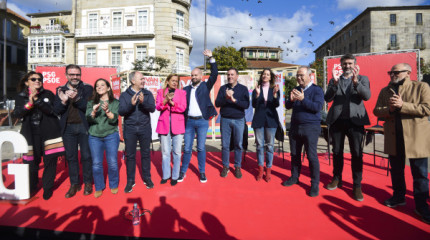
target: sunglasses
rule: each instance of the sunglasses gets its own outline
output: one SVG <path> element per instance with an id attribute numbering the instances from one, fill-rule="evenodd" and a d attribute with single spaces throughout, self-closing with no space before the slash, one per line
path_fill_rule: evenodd
<path id="1" fill-rule="evenodd" d="M 29 79 L 33 82 L 37 81 L 42 82 L 42 79 L 40 78 L 31 78 Z"/>
<path id="2" fill-rule="evenodd" d="M 389 76 L 390 75 L 392 74 L 397 75 L 403 72 L 407 72 L 410 70 L 403 70 L 401 71 L 389 71 L 387 72 Z"/>

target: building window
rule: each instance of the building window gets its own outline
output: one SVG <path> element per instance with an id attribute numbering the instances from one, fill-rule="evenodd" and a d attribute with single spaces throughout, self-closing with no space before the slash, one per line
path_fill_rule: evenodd
<path id="1" fill-rule="evenodd" d="M 260 52 L 259 54 L 259 58 L 264 58 L 264 52 Z"/>
<path id="2" fill-rule="evenodd" d="M 361 38 L 362 42 L 362 46 L 364 49 L 365 43 L 365 37 L 363 36 Z"/>
<path id="3" fill-rule="evenodd" d="M 417 34 L 416 37 L 416 48 L 423 48 L 423 38 L 422 34 Z"/>
<path id="4" fill-rule="evenodd" d="M 148 21 L 148 11 L 146 10 L 139 10 L 138 13 L 137 19 L 137 23 L 138 31 L 143 32 L 147 31 Z"/>
<path id="5" fill-rule="evenodd" d="M 31 39 L 30 42 L 30 58 L 35 58 L 36 56 L 36 50 L 37 52 L 36 43 L 37 43 L 36 39 Z"/>
<path id="6" fill-rule="evenodd" d="M 40 39 L 39 38 L 37 42 L 38 48 L 38 58 L 43 58 L 44 48 L 44 40 L 45 39 L 41 38 Z"/>
<path id="7" fill-rule="evenodd" d="M 176 65 L 178 70 L 182 68 L 183 68 L 184 64 L 184 49 L 182 48 L 176 48 Z"/>
<path id="8" fill-rule="evenodd" d="M 349 43 L 349 53 L 350 53 L 354 52 L 352 50 L 352 43 Z"/>
<path id="9" fill-rule="evenodd" d="M 397 38 L 396 34 L 391 34 L 390 37 L 390 47 L 397 47 Z"/>
<path id="10" fill-rule="evenodd" d="M 61 39 L 58 37 L 54 37 L 53 44 L 54 44 L 54 48 L 53 53 L 54 57 L 60 57 L 61 49 Z"/>
<path id="11" fill-rule="evenodd" d="M 351 28 L 349 31 L 349 37 L 352 37 L 353 30 Z"/>
<path id="12" fill-rule="evenodd" d="M 184 13 L 180 11 L 177 11 L 176 16 L 177 28 L 179 29 L 183 29 L 184 27 Z"/>
<path id="13" fill-rule="evenodd" d="M 87 48 L 86 55 L 86 64 L 89 65 L 96 65 L 96 48 L 92 47 L 91 48 Z"/>
<path id="14" fill-rule="evenodd" d="M 119 47 L 112 47 L 111 50 L 111 65 L 121 65 L 121 48 Z"/>
<path id="15" fill-rule="evenodd" d="M 27 64 L 26 59 L 27 61 L 26 52 L 24 49 L 19 49 L 18 47 L 17 52 L 17 64 L 20 65 L 25 65 Z"/>
<path id="16" fill-rule="evenodd" d="M 142 61 L 147 55 L 147 47 L 145 46 L 137 46 L 136 49 L 136 59 L 140 61 Z"/>
<path id="17" fill-rule="evenodd" d="M 249 51 L 248 53 L 248 57 L 251 58 L 253 58 L 253 54 L 254 52 L 253 51 Z"/>
<path id="18" fill-rule="evenodd" d="M 46 38 L 45 41 L 46 41 L 45 44 L 45 53 L 47 54 L 44 56 L 48 58 L 51 57 L 52 51 L 52 40 L 54 39 L 50 38 Z"/>
<path id="19" fill-rule="evenodd" d="M 50 20 L 49 18 L 49 25 L 51 26 L 55 25 L 57 21 L 56 20 L 55 18 L 51 18 Z"/>
<path id="20" fill-rule="evenodd" d="M 24 39 L 23 34 L 23 28 L 18 26 L 17 33 L 17 39 L 19 40 L 23 40 Z"/>
<path id="21" fill-rule="evenodd" d="M 396 14 L 390 14 L 390 24 L 392 25 L 396 25 Z"/>
<path id="22" fill-rule="evenodd" d="M 416 25 L 422 25 L 423 24 L 422 17 L 422 13 L 416 13 Z"/>
<path id="23" fill-rule="evenodd" d="M 276 53 L 274 52 L 271 53 L 271 58 L 274 59 L 276 58 Z"/>
<path id="24" fill-rule="evenodd" d="M 353 52 L 357 53 L 358 51 L 358 40 L 355 40 L 355 51 Z"/>
<path id="25" fill-rule="evenodd" d="M 122 25 L 122 12 L 113 12 L 113 17 L 112 22 L 113 32 L 115 33 L 119 33 L 121 31 Z"/>
<path id="26" fill-rule="evenodd" d="M 89 34 L 96 34 L 97 32 L 98 25 L 97 23 L 98 17 L 97 13 L 90 13 L 88 16 L 88 24 Z"/>
<path id="27" fill-rule="evenodd" d="M 6 34 L 7 38 L 11 38 L 12 26 L 12 22 L 8 20 L 7 21 L 6 25 L 7 35 Z"/>

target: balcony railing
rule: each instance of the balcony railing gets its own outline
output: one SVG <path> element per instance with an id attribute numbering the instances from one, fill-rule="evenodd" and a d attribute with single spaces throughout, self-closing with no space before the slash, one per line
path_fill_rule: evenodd
<path id="1" fill-rule="evenodd" d="M 146 26 L 144 27 L 136 26 L 134 27 L 122 27 L 100 28 L 75 29 L 75 37 L 92 37 L 90 36 L 99 37 L 110 36 L 125 35 L 154 34 L 154 30 L 152 27 Z"/>
<path id="2" fill-rule="evenodd" d="M 173 73 L 185 73 L 189 74 L 191 72 L 191 68 L 188 66 L 173 66 Z"/>
<path id="3" fill-rule="evenodd" d="M 188 40 L 192 40 L 191 34 L 190 31 L 184 28 L 174 27 L 173 30 L 173 35 L 179 37 L 184 38 Z"/>
<path id="4" fill-rule="evenodd" d="M 61 25 L 60 24 L 56 24 L 54 25 L 42 26 L 39 28 L 30 28 L 31 30 L 31 34 L 39 34 L 56 33 L 65 33 L 65 31 Z"/>
<path id="5" fill-rule="evenodd" d="M 420 44 L 415 43 L 414 45 L 414 49 L 418 49 L 423 50 L 426 48 L 426 44 L 423 42 Z"/>
<path id="6" fill-rule="evenodd" d="M 389 43 L 387 46 L 387 50 L 396 50 L 400 49 L 400 47 L 398 43 Z"/>
<path id="7" fill-rule="evenodd" d="M 38 53 L 34 54 L 29 54 L 28 57 L 28 63 L 64 63 L 65 61 L 65 54 L 59 53 L 47 53 L 49 54 L 43 53 L 40 54 Z"/>

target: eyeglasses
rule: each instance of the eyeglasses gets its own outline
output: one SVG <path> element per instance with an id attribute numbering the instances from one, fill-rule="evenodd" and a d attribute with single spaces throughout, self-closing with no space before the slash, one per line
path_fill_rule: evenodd
<path id="1" fill-rule="evenodd" d="M 37 81 L 42 82 L 42 79 L 40 78 L 31 78 L 29 79 L 33 82 Z"/>
<path id="2" fill-rule="evenodd" d="M 79 77 L 81 76 L 81 74 L 66 74 L 68 75 L 74 77 L 72 76 Z"/>
<path id="3" fill-rule="evenodd" d="M 392 74 L 397 75 L 403 72 L 407 72 L 410 70 L 403 70 L 401 71 L 389 71 L 387 72 L 389 76 L 390 75 Z"/>

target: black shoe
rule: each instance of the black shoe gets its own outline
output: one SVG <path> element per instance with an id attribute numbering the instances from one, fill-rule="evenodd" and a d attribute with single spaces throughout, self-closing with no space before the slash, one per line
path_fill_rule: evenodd
<path id="1" fill-rule="evenodd" d="M 220 176 L 224 178 L 226 177 L 229 171 L 229 167 L 225 166 L 224 165 L 221 173 Z"/>
<path id="2" fill-rule="evenodd" d="M 242 178 L 241 168 L 240 167 L 236 167 L 235 170 L 235 177 L 239 179 Z"/>
<path id="3" fill-rule="evenodd" d="M 202 183 L 206 183 L 207 181 L 207 177 L 206 179 L 205 173 L 200 173 L 200 182 Z"/>
<path id="4" fill-rule="evenodd" d="M 162 179 L 160 183 L 160 184 L 164 184 L 167 183 L 168 179 Z"/>
<path id="5" fill-rule="evenodd" d="M 91 194 L 93 190 L 92 183 L 85 183 L 84 188 L 84 193 L 83 193 L 86 197 L 86 195 L 90 195 Z"/>
<path id="6" fill-rule="evenodd" d="M 313 187 L 315 186 L 311 186 L 310 192 L 307 194 L 311 197 L 317 197 L 319 194 L 319 187 L 317 186 Z"/>
<path id="7" fill-rule="evenodd" d="M 45 200 L 49 200 L 51 198 L 53 194 L 52 190 L 44 190 L 43 195 L 43 199 Z"/>
<path id="8" fill-rule="evenodd" d="M 182 182 L 186 176 L 185 173 L 181 172 L 180 171 L 179 178 L 178 177 L 177 182 Z"/>
<path id="9" fill-rule="evenodd" d="M 420 217 L 420 220 L 428 224 L 430 224 L 430 212 L 429 210 L 425 211 L 420 211 L 417 209 L 415 209 L 415 213 Z"/>
<path id="10" fill-rule="evenodd" d="M 175 186 L 178 182 L 178 180 L 174 180 L 172 179 L 170 183 L 172 185 L 170 186 Z"/>
<path id="11" fill-rule="evenodd" d="M 67 193 L 66 192 L 65 198 L 70 198 L 74 196 L 77 192 L 81 190 L 81 186 L 78 184 L 74 184 L 72 185 L 71 185 Z"/>
<path id="12" fill-rule="evenodd" d="M 285 186 L 291 186 L 295 184 L 298 184 L 299 182 L 299 180 L 295 178 L 291 177 L 290 178 L 283 182 L 282 185 Z"/>
<path id="13" fill-rule="evenodd" d="M 129 193 L 132 192 L 133 188 L 135 185 L 135 183 L 133 182 L 127 182 L 126 186 L 124 190 L 125 193 Z"/>
<path id="14" fill-rule="evenodd" d="M 391 208 L 394 208 L 398 206 L 402 206 L 406 205 L 406 202 L 404 197 L 402 198 L 398 197 L 394 197 L 394 196 L 384 201 L 384 205 Z"/>
<path id="15" fill-rule="evenodd" d="M 154 185 L 151 179 L 150 178 L 146 180 L 144 180 L 144 184 L 145 183 L 147 189 L 151 189 L 154 188 Z"/>

